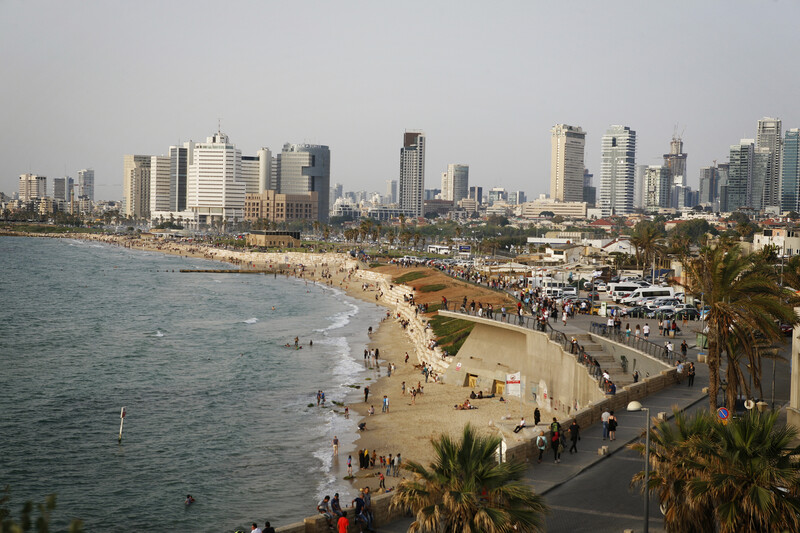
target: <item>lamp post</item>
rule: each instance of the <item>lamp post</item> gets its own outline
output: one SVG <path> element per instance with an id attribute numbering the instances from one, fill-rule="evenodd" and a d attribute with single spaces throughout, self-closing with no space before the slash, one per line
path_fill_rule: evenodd
<path id="1" fill-rule="evenodd" d="M 627 411 L 633 412 L 642 411 L 646 411 L 646 431 L 645 464 L 644 485 L 645 489 L 644 494 L 644 517 L 643 532 L 648 533 L 649 529 L 649 491 L 648 487 L 649 481 L 649 457 L 650 435 L 650 409 L 642 406 L 640 402 L 636 401 L 630 401 L 627 406 Z"/>

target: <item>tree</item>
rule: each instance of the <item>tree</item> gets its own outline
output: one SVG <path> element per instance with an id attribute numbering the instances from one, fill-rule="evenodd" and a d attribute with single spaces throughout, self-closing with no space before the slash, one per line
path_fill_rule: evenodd
<path id="1" fill-rule="evenodd" d="M 755 410 L 724 425 L 715 419 L 715 414 L 703 410 L 690 417 L 676 410 L 674 422 L 660 421 L 651 434 L 650 459 L 652 471 L 648 491 L 657 493 L 665 511 L 665 524 L 667 531 L 695 532 L 716 531 L 722 533 L 776 531 L 798 531 L 800 527 L 800 472 L 799 447 L 789 447 L 798 434 L 794 428 L 777 425 L 778 411 L 762 414 Z M 644 444 L 636 443 L 633 448 L 644 454 Z M 641 481 L 644 474 L 640 472 L 632 481 Z"/>
<path id="2" fill-rule="evenodd" d="M 642 259 L 643 271 L 643 276 L 645 270 L 650 264 L 654 263 L 657 256 L 663 252 L 663 247 L 660 242 L 663 235 L 663 227 L 660 223 L 643 221 L 639 223 L 635 226 L 630 240 L 636 251 L 636 257 L 637 265 Z"/>
<path id="3" fill-rule="evenodd" d="M 687 287 L 696 297 L 702 294 L 705 302 L 710 308 L 706 320 L 708 340 L 709 396 L 711 409 L 716 410 L 722 354 L 727 356 L 727 406 L 732 407 L 741 389 L 750 397 L 750 388 L 743 372 L 741 362 L 746 361 L 755 386 L 761 390 L 761 371 L 760 350 L 765 341 L 776 342 L 781 339 L 778 323 L 796 324 L 798 320 L 791 305 L 786 304 L 797 300 L 794 294 L 779 285 L 772 270 L 756 254 L 744 255 L 736 244 L 723 240 L 716 248 L 702 247 L 699 257 L 687 261 L 686 266 Z"/>
<path id="4" fill-rule="evenodd" d="M 392 500 L 391 507 L 415 513 L 415 520 L 409 528 L 409 532 L 481 532 L 490 533 L 535 532 L 544 531 L 543 516 L 549 511 L 543 500 L 522 479 L 526 466 L 519 462 L 498 463 L 495 456 L 502 439 L 498 436 L 479 436 L 468 423 L 464 428 L 460 441 L 444 435 L 432 441 L 437 459 L 427 467 L 411 460 L 403 467 L 414 475 L 414 479 L 401 481 Z"/>
<path id="5" fill-rule="evenodd" d="M 43 504 L 37 504 L 35 507 L 32 501 L 27 501 L 23 506 L 18 523 L 11 518 L 11 513 L 7 506 L 10 499 L 10 486 L 6 485 L 4 489 L 4 493 L 0 498 L 0 533 L 21 533 L 29 531 L 33 523 L 32 516 L 34 507 L 38 510 L 39 516 L 35 521 L 36 533 L 48 533 L 50 526 L 51 516 L 56 506 L 56 494 L 49 495 Z M 70 524 L 68 529 L 69 533 L 81 533 L 83 530 L 83 522 L 78 519 L 73 519 Z"/>

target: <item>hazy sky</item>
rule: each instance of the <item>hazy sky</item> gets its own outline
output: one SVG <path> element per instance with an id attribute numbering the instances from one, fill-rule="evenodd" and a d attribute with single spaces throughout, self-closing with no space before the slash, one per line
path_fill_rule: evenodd
<path id="1" fill-rule="evenodd" d="M 674 131 L 683 132 L 690 185 L 697 187 L 699 167 L 727 159 L 729 145 L 755 136 L 756 121 L 765 115 L 783 118 L 783 128 L 800 127 L 800 1 L 673 1 L 422 2 L 160 1 L 40 1 L 0 0 L 0 96 L 3 102 L 0 141 L 0 192 L 18 191 L 18 175 L 28 171 L 48 176 L 48 194 L 52 194 L 52 178 L 93 166 L 96 176 L 96 199 L 122 199 L 122 154 L 166 154 L 170 144 L 207 138 L 218 125 L 246 155 L 265 145 L 277 152 L 285 142 L 310 142 L 331 146 L 331 183 L 342 182 L 346 190 L 384 191 L 386 179 L 397 179 L 403 130 L 423 129 L 427 134 L 426 188 L 438 188 L 447 163 L 470 164 L 470 184 L 526 191 L 529 197 L 549 191 L 550 129 L 556 122 L 581 126 L 587 131 L 586 164 L 599 186 L 600 138 L 610 124 L 629 125 L 638 132 L 637 164 L 658 164 Z"/>

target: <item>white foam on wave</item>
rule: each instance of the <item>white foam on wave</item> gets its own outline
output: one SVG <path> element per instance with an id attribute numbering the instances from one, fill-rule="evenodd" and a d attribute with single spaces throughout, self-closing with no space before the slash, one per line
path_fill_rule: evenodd
<path id="1" fill-rule="evenodd" d="M 258 319 L 254 317 L 243 321 L 245 324 L 254 324 L 258 322 Z"/>
<path id="2" fill-rule="evenodd" d="M 159 330 L 157 330 L 155 334 L 152 336 L 157 337 L 164 337 L 164 333 L 163 333 Z"/>
<path id="3" fill-rule="evenodd" d="M 359 313 L 360 309 L 358 306 L 350 302 L 344 301 L 343 303 L 349 308 L 341 312 L 337 313 L 331 317 L 332 323 L 327 327 L 313 330 L 316 332 L 325 333 L 335 329 L 341 328 L 345 326 L 350 322 L 351 318 L 355 316 Z"/>
<path id="4" fill-rule="evenodd" d="M 353 378 L 354 375 L 364 370 L 363 365 L 358 362 L 358 354 L 352 354 L 352 347 L 348 341 L 347 337 L 326 337 L 319 341 L 322 344 L 334 346 L 332 356 L 335 357 L 334 363 L 330 369 L 331 373 L 338 377 L 344 377 Z M 345 385 L 352 382 L 352 379 L 346 383 L 342 383 Z"/>

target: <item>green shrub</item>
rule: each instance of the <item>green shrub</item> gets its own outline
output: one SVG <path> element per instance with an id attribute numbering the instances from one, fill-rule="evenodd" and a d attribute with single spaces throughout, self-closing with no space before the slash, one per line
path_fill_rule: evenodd
<path id="1" fill-rule="evenodd" d="M 432 284 L 430 285 L 426 285 L 419 287 L 418 291 L 425 293 L 432 292 L 436 292 L 447 288 L 447 284 Z"/>
<path id="2" fill-rule="evenodd" d="M 410 272 L 394 278 L 394 282 L 397 284 L 407 283 L 427 276 L 430 274 L 424 271 L 413 271 L 415 272 Z"/>

